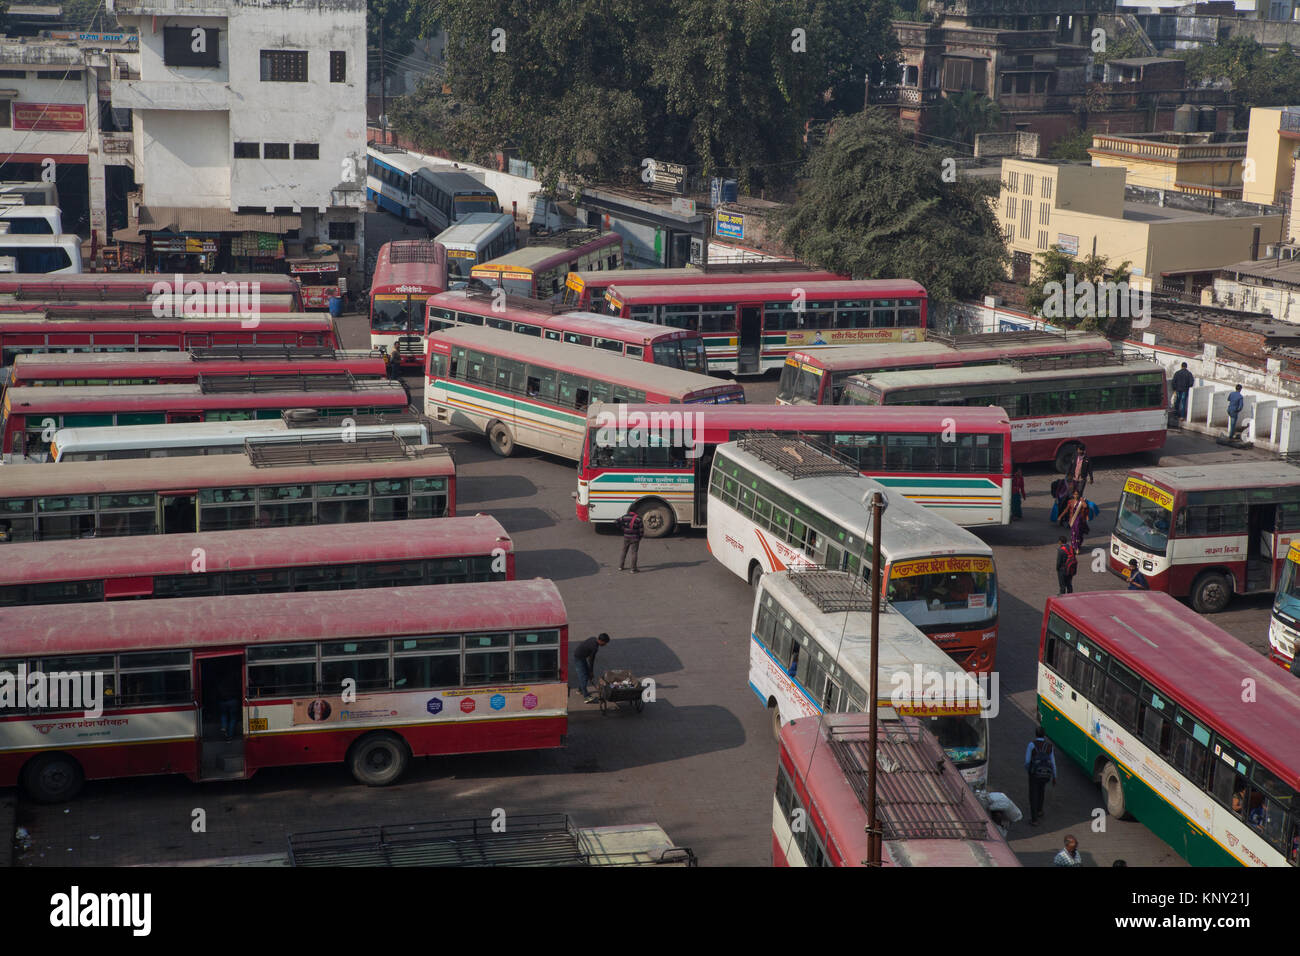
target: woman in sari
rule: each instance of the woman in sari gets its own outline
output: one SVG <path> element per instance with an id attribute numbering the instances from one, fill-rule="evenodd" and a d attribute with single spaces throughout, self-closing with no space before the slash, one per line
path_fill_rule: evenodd
<path id="1" fill-rule="evenodd" d="M 1075 492 L 1070 499 L 1065 512 L 1066 523 L 1071 533 L 1071 541 L 1076 552 L 1081 550 L 1084 536 L 1088 531 L 1088 505 L 1079 492 Z"/>

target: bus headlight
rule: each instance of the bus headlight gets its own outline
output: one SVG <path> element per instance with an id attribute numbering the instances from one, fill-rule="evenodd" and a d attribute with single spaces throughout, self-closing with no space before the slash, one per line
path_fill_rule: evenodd
<path id="1" fill-rule="evenodd" d="M 1112 554 L 1118 556 L 1119 550 L 1118 544 L 1113 542 L 1111 549 Z"/>
<path id="2" fill-rule="evenodd" d="M 1153 570 L 1154 566 L 1153 561 L 1143 560 L 1143 569 L 1148 571 Z"/>

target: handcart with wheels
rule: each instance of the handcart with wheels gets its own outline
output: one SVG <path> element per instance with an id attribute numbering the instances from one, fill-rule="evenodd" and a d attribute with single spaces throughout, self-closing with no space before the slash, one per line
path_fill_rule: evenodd
<path id="1" fill-rule="evenodd" d="M 602 715 L 606 717 L 611 704 L 616 708 L 623 703 L 629 704 L 638 713 L 642 711 L 644 704 L 642 682 L 629 670 L 612 670 L 602 673 L 597 682 L 597 694 Z"/>

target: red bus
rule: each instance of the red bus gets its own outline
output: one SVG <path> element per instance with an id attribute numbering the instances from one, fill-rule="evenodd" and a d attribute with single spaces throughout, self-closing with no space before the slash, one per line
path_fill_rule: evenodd
<path id="1" fill-rule="evenodd" d="M 113 353 L 53 353 L 18 355 L 14 361 L 10 376 L 10 386 L 155 385 L 197 383 L 201 377 L 223 377 L 236 376 L 248 378 L 293 376 L 350 375 L 358 379 L 380 379 L 388 377 L 388 365 L 381 352 L 347 352 L 330 349 L 294 349 L 282 347 L 236 349 L 197 349 L 191 352 Z"/>
<path id="2" fill-rule="evenodd" d="M 31 459 L 37 461 L 48 460 L 49 443 L 58 427 L 140 425 L 184 422 L 277 419 L 288 409 L 311 408 L 326 417 L 350 417 L 408 410 L 409 398 L 402 382 L 386 380 L 355 381 L 345 376 L 297 378 L 283 377 L 255 380 L 225 377 L 188 384 L 8 388 L 5 394 L 0 421 L 1 450 L 6 464 Z"/>
<path id="3" fill-rule="evenodd" d="M 710 467 L 716 447 L 752 431 L 800 437 L 830 450 L 869 477 L 960 526 L 1006 525 L 1010 522 L 1011 434 L 1009 419 L 997 408 L 891 408 L 722 405 L 687 419 L 679 410 L 646 405 L 604 405 L 588 408 L 587 432 L 579 465 L 576 504 L 578 519 L 596 524 L 611 524 L 632 508 L 642 516 L 647 537 L 662 537 L 678 526 L 705 526 Z"/>
<path id="4" fill-rule="evenodd" d="M 483 514 L 460 518 L 411 519 L 399 522 L 278 527 L 172 535 L 163 544 L 150 536 L 41 542 L 7 550 L 0 566 L 0 607 L 146 598 L 167 598 L 425 585 L 514 579 L 515 556 L 511 539 L 496 519 Z"/>
<path id="5" fill-rule="evenodd" d="M 802 718 L 786 724 L 780 731 L 779 760 L 772 814 L 772 861 L 774 866 L 864 867 L 869 859 L 867 778 L 871 737 L 868 713 L 827 713 L 818 718 Z M 895 766 L 896 771 L 878 773 L 877 816 L 882 832 L 881 863 L 885 866 L 914 867 L 1017 867 L 1021 864 L 975 794 L 934 737 L 917 718 L 879 719 L 876 738 L 878 766 Z"/>
<path id="6" fill-rule="evenodd" d="M 790 352 L 869 342 L 916 342 L 923 337 L 927 319 L 927 296 L 924 287 L 908 280 L 829 281 L 817 282 L 799 278 L 773 282 L 756 276 L 748 283 L 647 286 L 610 285 L 606 292 L 607 310 L 622 317 L 697 331 L 705 338 L 710 370 L 752 375 L 783 366 Z"/>
<path id="7" fill-rule="evenodd" d="M 443 446 L 413 446 L 391 437 L 342 442 L 332 438 L 249 441 L 243 454 L 60 463 L 55 469 L 39 464 L 6 465 L 0 485 L 0 543 L 203 532 L 320 524 L 339 525 L 455 516 L 455 464 Z"/>
<path id="8" fill-rule="evenodd" d="M 179 351 L 216 346 L 267 345 L 338 348 L 340 341 L 335 321 L 327 314 L 289 313 L 262 317 L 254 322 L 235 316 L 212 316 L 171 319 L 137 317 L 127 314 L 61 318 L 48 315 L 0 315 L 0 365 L 8 366 L 18 354 L 57 352 L 126 352 Z"/>
<path id="9" fill-rule="evenodd" d="M 550 340 L 596 348 L 634 359 L 700 373 L 708 372 L 703 341 L 698 333 L 684 329 L 674 329 L 637 321 L 573 310 L 544 301 L 508 295 L 502 303 L 487 292 L 459 290 L 430 297 L 427 306 L 427 332 L 431 333 L 457 325 L 485 326 Z"/>
<path id="10" fill-rule="evenodd" d="M 764 262 L 712 267 L 707 271 L 692 267 L 667 269 L 663 268 L 572 271 L 566 276 L 563 303 L 571 307 L 601 311 L 605 310 L 605 293 L 609 285 L 617 283 L 627 286 L 726 284 L 766 281 L 780 282 L 788 280 L 817 281 L 845 280 L 851 277 L 830 272 L 818 271 L 791 261 Z"/>
<path id="11" fill-rule="evenodd" d="M 0 294 L 24 300 L 40 302 L 71 301 L 128 301 L 147 302 L 159 295 L 203 296 L 228 293 L 236 289 L 257 290 L 260 295 L 287 295 L 293 298 L 293 312 L 302 309 L 301 286 L 292 276 L 277 274 L 217 274 L 107 273 L 54 275 L 10 273 L 0 275 Z"/>
<path id="12" fill-rule="evenodd" d="M 36 801 L 61 803 L 75 796 L 84 780 L 180 772 L 195 781 L 247 779 L 261 768 L 342 761 L 358 782 L 378 787 L 397 781 L 413 757 L 561 747 L 567 728 L 567 616 L 559 591 L 550 580 L 533 580 L 341 591 L 324 603 L 314 592 L 234 595 L 121 603 L 108 615 L 95 603 L 0 609 L 5 645 L 0 670 L 15 674 L 71 674 L 55 706 L 15 708 L 0 724 L 0 786 L 21 785 Z"/>
<path id="13" fill-rule="evenodd" d="M 573 229 L 534 240 L 533 244 L 515 250 L 488 262 L 476 264 L 471 270 L 471 279 L 493 288 L 503 288 L 508 294 L 540 299 L 561 298 L 568 273 L 575 271 L 618 270 L 622 263 L 622 237 L 614 232 L 599 234 L 593 229 Z"/>
<path id="14" fill-rule="evenodd" d="M 241 314 L 246 311 L 253 315 L 292 313 L 298 310 L 296 297 L 288 294 L 276 295 L 259 295 L 256 300 L 249 299 L 242 303 L 237 299 L 214 295 L 179 297 L 168 295 L 157 296 L 147 300 L 72 301 L 58 300 L 31 300 L 8 295 L 0 295 L 0 314 L 42 314 L 57 318 L 110 315 L 128 315 L 140 317 L 165 319 L 192 316 Z"/>
<path id="15" fill-rule="evenodd" d="M 782 370 L 776 401 L 780 404 L 837 405 L 846 383 L 851 376 L 916 369 L 963 367 L 996 364 L 1004 358 L 1070 356 L 1083 353 L 1112 351 L 1111 343 L 1104 336 L 1081 333 L 1056 334 L 1044 331 L 1029 330 L 1008 332 L 949 336 L 928 332 L 924 342 L 842 346 L 815 352 L 790 352 Z"/>
<path id="16" fill-rule="evenodd" d="M 372 348 L 383 348 L 399 366 L 421 369 L 424 363 L 424 344 L 423 325 L 427 298 L 448 288 L 446 250 L 441 244 L 427 240 L 403 240 L 386 243 L 379 250 L 369 292 L 369 310 Z"/>

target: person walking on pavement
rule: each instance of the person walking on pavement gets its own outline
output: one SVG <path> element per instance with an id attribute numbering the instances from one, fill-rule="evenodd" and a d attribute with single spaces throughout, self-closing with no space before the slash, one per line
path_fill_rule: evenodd
<path id="1" fill-rule="evenodd" d="M 1145 577 L 1139 569 L 1137 559 L 1130 559 L 1128 579 L 1129 583 L 1128 590 L 1146 591 L 1150 589 L 1149 583 Z"/>
<path id="2" fill-rule="evenodd" d="M 597 636 L 589 637 L 578 646 L 574 654 L 577 688 L 585 703 L 595 703 L 598 698 L 589 692 L 588 685 L 594 680 L 594 660 L 599 649 L 610 642 L 610 636 L 603 632 Z"/>
<path id="3" fill-rule="evenodd" d="M 1046 787 L 1049 782 L 1056 784 L 1057 772 L 1053 745 L 1046 739 L 1044 730 L 1041 725 L 1036 728 L 1036 735 L 1027 748 L 1024 761 L 1029 781 L 1030 813 L 1030 824 L 1037 827 L 1039 819 L 1043 816 Z"/>
<path id="4" fill-rule="evenodd" d="M 1087 485 L 1095 480 L 1093 476 L 1091 460 L 1086 451 L 1086 446 L 1080 442 L 1077 448 L 1073 462 L 1070 469 L 1069 476 L 1071 483 L 1071 492 L 1076 493 L 1082 498 Z"/>
<path id="5" fill-rule="evenodd" d="M 1071 544 L 1076 554 L 1081 551 L 1084 537 L 1089 531 L 1088 516 L 1089 509 L 1087 503 L 1079 492 L 1075 492 L 1069 503 L 1063 516 L 1063 520 L 1070 532 L 1070 538 Z"/>
<path id="6" fill-rule="evenodd" d="M 1016 468 L 1011 481 L 1011 520 L 1018 520 L 1022 519 L 1022 502 L 1026 495 L 1024 479 L 1021 469 Z"/>
<path id="7" fill-rule="evenodd" d="M 1238 418 L 1244 405 L 1244 397 L 1242 393 L 1242 385 L 1238 384 L 1233 392 L 1228 395 L 1227 408 L 1230 426 L 1228 436 L 1229 440 L 1234 440 L 1238 427 Z"/>
<path id="8" fill-rule="evenodd" d="M 1059 594 L 1073 593 L 1072 581 L 1078 569 L 1077 552 L 1069 542 L 1065 536 L 1060 536 L 1056 562 L 1056 569 L 1058 577 Z"/>
<path id="9" fill-rule="evenodd" d="M 1179 371 L 1174 374 L 1171 385 L 1175 397 L 1174 404 L 1175 417 L 1181 422 L 1186 418 L 1188 393 L 1196 380 L 1188 368 L 1188 363 L 1183 362 Z"/>
<path id="10" fill-rule="evenodd" d="M 1067 835 L 1064 840 L 1064 847 L 1056 856 L 1053 861 L 1055 866 L 1066 867 L 1078 867 L 1082 865 L 1081 855 L 1078 850 L 1078 843 L 1074 835 Z"/>
<path id="11" fill-rule="evenodd" d="M 631 558 L 631 573 L 638 573 L 638 556 L 639 544 L 644 534 L 644 522 L 640 515 L 630 507 L 628 512 L 618 520 L 618 525 L 623 533 L 623 543 L 619 570 L 624 572 L 629 553 Z"/>

